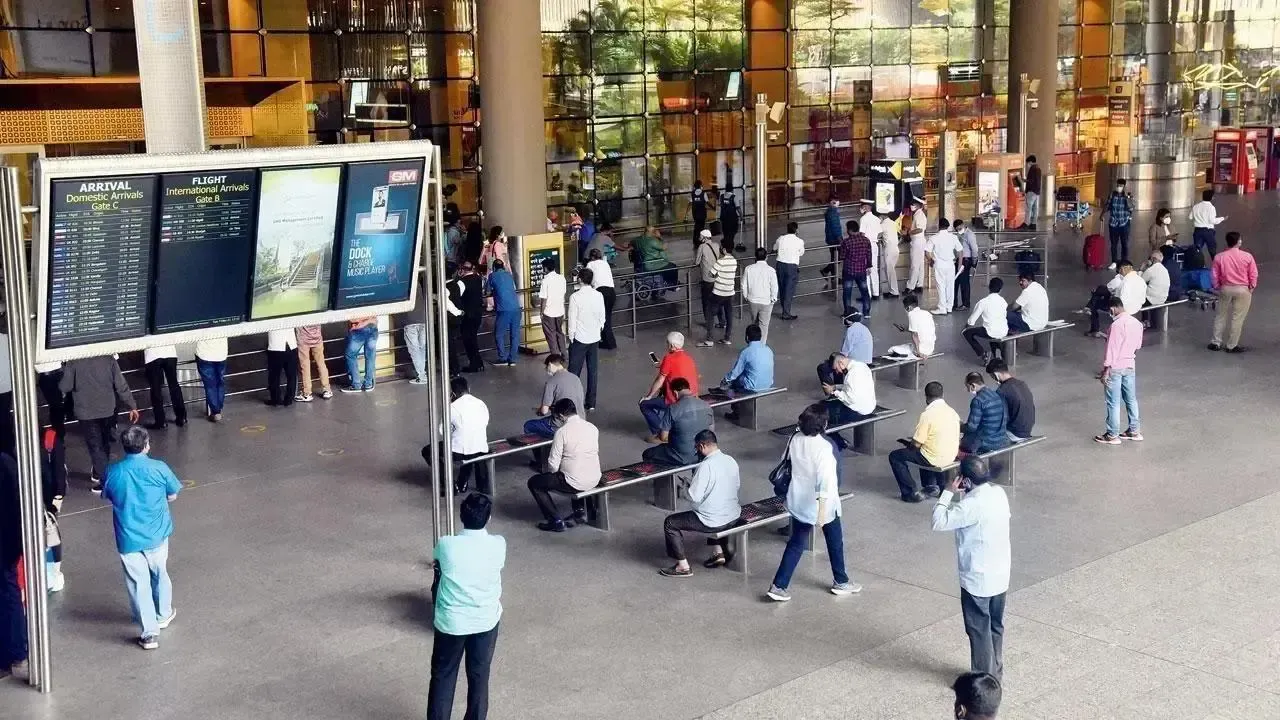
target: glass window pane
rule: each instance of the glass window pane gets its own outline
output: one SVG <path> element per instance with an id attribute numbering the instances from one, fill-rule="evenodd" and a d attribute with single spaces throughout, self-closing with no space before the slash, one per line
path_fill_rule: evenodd
<path id="1" fill-rule="evenodd" d="M 407 36 L 401 33 L 345 33 L 340 39 L 342 70 L 346 77 L 356 77 L 369 78 L 377 80 L 408 79 L 409 71 Z"/>
<path id="2" fill-rule="evenodd" d="M 543 33 L 542 38 L 542 74 L 566 74 L 573 75 L 588 74 L 590 67 L 590 37 L 584 33 Z"/>
<path id="3" fill-rule="evenodd" d="M 712 112 L 708 113 L 699 113 L 696 117 L 697 132 L 696 136 L 700 151 L 715 148 L 741 148 L 744 144 L 743 114 L 739 112 Z"/>
<path id="4" fill-rule="evenodd" d="M 591 107 L 591 79 L 587 76 L 554 76 L 543 78 L 544 98 L 544 117 L 575 116 L 585 117 L 590 115 Z"/>
<path id="5" fill-rule="evenodd" d="M 261 6 L 262 26 L 269 30 L 288 30 L 324 32 L 336 29 L 343 20 L 337 12 L 332 12 L 327 8 L 317 8 L 316 13 L 309 12 L 308 3 L 282 2 L 269 0 Z M 129 10 L 130 17 L 133 12 Z"/>
<path id="6" fill-rule="evenodd" d="M 981 36 L 978 30 L 973 28 L 953 28 L 949 31 L 948 58 L 951 62 L 971 62 L 975 59 L 982 57 L 981 42 Z"/>
<path id="7" fill-rule="evenodd" d="M 1060 58 L 1058 61 L 1058 85 L 1059 89 L 1077 88 L 1077 80 L 1076 73 L 1078 66 L 1075 58 Z"/>
<path id="8" fill-rule="evenodd" d="M 1132 55 L 1143 54 L 1145 47 L 1145 25 L 1113 25 L 1112 30 L 1112 54 Z"/>
<path id="9" fill-rule="evenodd" d="M 693 155 L 687 154 L 681 155 L 669 155 L 651 158 L 649 165 L 650 187 L 664 187 L 673 193 L 686 193 L 691 192 L 694 178 L 695 159 Z"/>
<path id="10" fill-rule="evenodd" d="M 791 71 L 792 83 L 789 99 L 792 107 L 815 105 L 826 105 L 830 103 L 830 70 L 826 68 L 802 68 Z"/>
<path id="11" fill-rule="evenodd" d="M 100 77 L 105 76 L 138 75 L 138 63 L 135 33 L 131 31 L 116 31 L 114 32 L 97 32 L 92 35 L 93 59 L 94 74 Z M 218 71 L 218 76 L 228 76 L 231 71 L 229 58 L 225 58 L 228 66 L 224 69 L 218 64 L 219 56 L 215 54 L 211 68 L 209 59 L 205 59 L 205 68 Z"/>
<path id="12" fill-rule="evenodd" d="M 642 62 L 643 36 L 639 33 L 598 33 L 591 35 L 592 43 L 592 57 L 595 73 L 602 74 L 640 72 L 643 68 Z"/>
<path id="13" fill-rule="evenodd" d="M 829 29 L 832 13 L 832 7 L 831 0 L 792 0 L 792 27 L 796 29 Z"/>
<path id="14" fill-rule="evenodd" d="M 698 111 L 740 109 L 744 106 L 742 76 L 742 71 L 725 72 L 718 71 L 714 72 L 702 72 L 695 76 L 694 89 L 695 96 L 698 100 Z"/>
<path id="15" fill-rule="evenodd" d="M 993 15 L 996 27 L 1008 27 L 1010 22 L 1010 4 L 1013 0 L 994 0 Z"/>
<path id="16" fill-rule="evenodd" d="M 695 33 L 695 65 L 700 70 L 740 68 L 744 66 L 744 34 L 739 31 L 714 31 Z"/>
<path id="17" fill-rule="evenodd" d="M 1009 28 L 1005 27 L 995 27 L 992 33 L 992 43 L 991 50 L 993 59 L 1004 60 L 1008 60 L 1009 44 Z"/>
<path id="18" fill-rule="evenodd" d="M 694 149 L 694 116 L 687 114 L 668 114 L 648 118 L 648 128 L 647 138 L 648 142 L 648 152 L 653 153 L 690 152 Z"/>
<path id="19" fill-rule="evenodd" d="M 750 53 L 750 67 L 754 69 L 765 68 L 785 68 L 787 64 L 787 52 L 788 44 L 786 32 L 764 32 L 752 31 L 750 35 L 748 45 Z"/>
<path id="20" fill-rule="evenodd" d="M 94 72 L 93 53 L 90 46 L 90 35 L 81 30 L 53 31 L 29 30 L 7 31 L 6 40 L 12 43 L 17 51 L 14 55 L 4 53 L 3 57 L 9 70 L 18 77 L 36 75 L 92 76 Z M 133 43 L 133 37 L 130 33 L 125 43 Z M 136 48 L 132 65 L 136 68 Z"/>
<path id="21" fill-rule="evenodd" d="M 270 33 L 264 38 L 266 75 L 276 77 L 305 77 L 318 81 L 335 81 L 343 77 L 339 56 L 338 37 L 331 35 L 310 35 L 299 33 Z"/>
<path id="22" fill-rule="evenodd" d="M 592 0 L 559 0 L 556 4 L 546 3 L 541 6 L 541 20 L 543 32 L 554 32 L 567 29 L 566 26 L 571 24 L 584 31 L 590 26 Z"/>
<path id="23" fill-rule="evenodd" d="M 455 125 L 459 124 L 472 125 L 478 120 L 477 110 L 471 106 L 473 82 L 464 80 L 457 80 L 446 83 L 421 81 L 410 84 L 412 101 L 409 117 L 413 123 L 420 125 Z"/>
<path id="24" fill-rule="evenodd" d="M 940 96 L 939 73 L 937 66 L 933 65 L 914 65 L 912 69 L 912 81 L 911 98 L 928 98 Z"/>
<path id="25" fill-rule="evenodd" d="M 201 33 L 201 48 L 203 68 L 203 74 L 208 77 L 241 77 L 260 76 L 264 74 L 262 63 L 261 38 L 256 32 L 241 32 L 237 33 Z M 120 33 L 95 33 L 94 44 L 96 55 L 100 40 L 97 35 L 108 35 Z M 126 33 L 132 38 L 133 33 Z M 134 56 L 136 65 L 136 50 Z"/>
<path id="26" fill-rule="evenodd" d="M 873 32 L 873 65 L 889 65 L 910 62 L 910 30 L 878 30 Z"/>
<path id="27" fill-rule="evenodd" d="M 644 113 L 644 79 L 642 75 L 620 75 L 616 76 L 597 76 L 594 92 L 596 114 L 601 116 L 620 115 L 638 115 Z"/>
<path id="28" fill-rule="evenodd" d="M 792 33 L 792 67 L 825 67 L 831 65 L 831 30 L 798 30 Z"/>
<path id="29" fill-rule="evenodd" d="M 671 112 L 691 112 L 695 106 L 693 94 L 694 90 L 693 75 L 684 73 L 662 73 L 645 75 L 648 86 L 646 92 L 648 111 L 652 113 Z"/>
<path id="30" fill-rule="evenodd" d="M 954 27 L 976 27 L 979 25 L 977 11 L 978 5 L 977 0 L 950 0 L 950 25 Z M 1070 2 L 1075 2 L 1075 0 L 1070 0 Z"/>
<path id="31" fill-rule="evenodd" d="M 693 3 L 682 0 L 651 0 L 645 9 L 644 25 L 646 29 L 655 31 L 666 30 L 689 30 L 694 28 L 693 15 Z M 551 3 L 543 3 L 545 8 Z"/>
<path id="32" fill-rule="evenodd" d="M 1141 23 L 1145 21 L 1145 0 L 1114 0 L 1114 4 L 1112 21 L 1118 23 Z"/>
<path id="33" fill-rule="evenodd" d="M 840 0 L 833 3 L 831 22 L 832 28 L 843 29 L 868 29 L 872 27 L 873 12 L 871 4 L 865 1 L 852 3 L 847 0 Z"/>
<path id="34" fill-rule="evenodd" d="M 595 152 L 597 156 L 614 157 L 625 155 L 639 155 L 645 153 L 645 122 L 643 118 L 619 118 L 597 120 L 594 125 Z"/>
<path id="35" fill-rule="evenodd" d="M 913 27 L 928 26 L 943 26 L 948 25 L 950 12 L 949 5 L 949 0 L 918 0 L 912 4 L 911 13 L 911 22 Z"/>
<path id="36" fill-rule="evenodd" d="M 641 0 L 611 0 L 607 2 L 595 2 L 593 10 L 590 14 L 591 20 L 591 26 L 595 32 L 622 32 L 643 29 L 643 13 Z"/>
<path id="37" fill-rule="evenodd" d="M 693 44 L 693 32 L 667 32 L 648 34 L 645 40 L 646 63 L 650 70 L 660 72 L 684 71 L 692 69 Z"/>
<path id="38" fill-rule="evenodd" d="M 877 102 L 872 105 L 872 134 L 877 135 L 889 135 L 909 132 L 908 120 L 909 108 L 906 100 L 891 102 Z"/>
<path id="39" fill-rule="evenodd" d="M 898 66 L 876 67 L 872 84 L 873 100 L 877 102 L 884 100 L 906 99 L 910 96 L 911 76 L 911 67 L 906 65 Z"/>
<path id="40" fill-rule="evenodd" d="M 832 103 L 867 103 L 871 102 L 872 68 L 865 66 L 858 67 L 841 67 L 832 69 Z"/>
<path id="41" fill-rule="evenodd" d="M 915 0 L 872 0 L 873 25 L 877 28 L 908 28 L 911 24 L 911 6 Z"/>
<path id="42" fill-rule="evenodd" d="M 469 78 L 475 76 L 475 55 L 471 35 L 467 33 L 413 33 L 409 38 L 410 76 L 415 79 L 426 78 L 436 79 L 453 78 Z M 545 35 L 543 46 L 544 74 L 557 74 L 553 64 L 548 72 L 548 47 Z M 553 55 L 550 60 L 555 60 Z"/>
<path id="43" fill-rule="evenodd" d="M 695 16 L 695 24 L 698 29 L 723 30 L 741 30 L 744 26 L 744 12 L 743 8 L 744 0 L 696 0 L 694 4 Z M 649 0 L 649 4 L 655 4 L 653 0 Z"/>
<path id="44" fill-rule="evenodd" d="M 1072 58 L 1076 56 L 1077 52 L 1077 43 L 1078 27 L 1071 25 L 1059 26 L 1058 37 L 1058 57 L 1063 58 Z"/>
<path id="45" fill-rule="evenodd" d="M 560 161 L 579 161 L 585 159 L 589 153 L 587 120 L 558 120 L 546 122 L 546 158 L 547 162 Z"/>
<path id="46" fill-rule="evenodd" d="M 942 99 L 912 99 L 911 104 L 911 127 L 913 133 L 936 133 L 944 128 L 944 105 Z"/>
<path id="47" fill-rule="evenodd" d="M 832 65 L 870 65 L 872 61 L 872 36 L 870 30 L 836 30 L 834 34 L 831 62 Z"/>

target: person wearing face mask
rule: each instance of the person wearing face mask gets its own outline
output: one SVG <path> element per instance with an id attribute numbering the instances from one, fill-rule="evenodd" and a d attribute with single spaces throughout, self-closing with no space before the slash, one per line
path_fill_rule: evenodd
<path id="1" fill-rule="evenodd" d="M 490 228 L 489 237 L 485 243 L 480 255 L 479 264 L 488 271 L 493 269 L 494 261 L 501 261 L 504 267 L 510 267 L 507 237 L 501 225 Z"/>
<path id="2" fill-rule="evenodd" d="M 523 433 L 549 438 L 553 437 L 557 427 L 551 414 L 551 408 L 558 400 L 567 398 L 573 401 L 575 407 L 585 407 L 585 398 L 583 385 L 578 375 L 568 371 L 565 357 L 552 352 L 543 360 L 547 379 L 544 384 L 540 405 L 534 410 L 537 417 L 524 422 Z M 540 471 L 545 454 L 545 450 L 534 450 L 534 461 L 530 466 Z"/>
<path id="3" fill-rule="evenodd" d="M 1171 231 L 1172 215 L 1170 210 L 1162 207 L 1157 213 L 1155 220 L 1148 231 L 1149 251 L 1161 250 L 1166 244 L 1175 243 L 1179 234 Z"/>
<path id="4" fill-rule="evenodd" d="M 682 488 L 692 504 L 693 509 L 668 515 L 664 522 L 664 532 L 668 556 L 676 563 L 672 566 L 663 568 L 659 571 L 663 576 L 677 578 L 688 577 L 692 575 L 685 551 L 683 532 L 709 534 L 728 529 L 738 522 L 741 512 L 739 499 L 740 477 L 738 464 L 732 457 L 720 451 L 717 437 L 711 429 L 704 429 L 695 436 L 694 443 L 699 461 L 691 481 Z M 722 540 L 708 540 L 708 545 L 713 548 L 711 556 L 702 564 L 710 570 L 725 565 L 732 556 Z"/>
<path id="5" fill-rule="evenodd" d="M 996 391 L 986 386 L 982 374 L 977 372 L 969 372 L 965 379 L 966 390 L 972 395 L 967 421 L 961 425 L 962 438 L 960 445 L 962 451 L 973 454 L 979 454 L 1001 449 L 1009 444 L 1007 433 L 1007 409 L 1004 401 Z"/>
<path id="6" fill-rule="evenodd" d="M 1193 223 L 1193 244 L 1197 250 L 1206 249 L 1211 260 L 1217 252 L 1216 241 L 1216 226 L 1225 221 L 1226 217 L 1217 215 L 1217 211 L 1212 202 L 1214 195 L 1214 189 L 1205 189 L 1202 194 L 1202 201 L 1194 205 L 1190 212 L 1189 218 Z"/>
<path id="7" fill-rule="evenodd" d="M 547 461 L 548 471 L 538 473 L 530 478 L 527 485 L 545 521 L 537 524 L 538 529 L 547 532 L 560 532 L 586 521 L 586 501 L 575 498 L 571 500 L 572 512 L 567 518 L 561 518 L 550 492 L 573 494 L 596 487 L 602 476 L 599 454 L 599 432 L 596 426 L 581 417 L 572 400 L 565 398 L 551 406 L 557 427 Z"/>
<path id="8" fill-rule="evenodd" d="M 1115 188 L 1103 206 L 1102 215 L 1108 216 L 1108 223 L 1112 261 L 1108 269 L 1116 269 L 1119 263 L 1127 258 L 1133 207 L 1132 202 L 1132 196 L 1126 192 L 1126 181 L 1122 178 L 1117 181 Z"/>

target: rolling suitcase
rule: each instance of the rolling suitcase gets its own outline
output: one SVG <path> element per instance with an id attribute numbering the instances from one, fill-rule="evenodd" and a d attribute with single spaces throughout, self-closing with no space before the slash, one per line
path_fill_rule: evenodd
<path id="1" fill-rule="evenodd" d="M 1086 267 L 1091 270 L 1099 270 L 1106 266 L 1105 257 L 1105 238 L 1100 234 L 1095 233 L 1087 236 L 1084 243 L 1083 250 L 1083 261 Z"/>

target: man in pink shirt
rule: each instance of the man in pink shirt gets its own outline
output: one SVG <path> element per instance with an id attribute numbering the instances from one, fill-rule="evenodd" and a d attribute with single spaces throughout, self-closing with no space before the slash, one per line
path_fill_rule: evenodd
<path id="1" fill-rule="evenodd" d="M 1139 320 L 1124 311 L 1123 302 L 1118 296 L 1112 296 L 1110 303 L 1110 313 L 1113 320 L 1107 340 L 1103 366 L 1098 378 L 1105 388 L 1106 414 L 1106 429 L 1104 434 L 1095 436 L 1095 442 L 1117 446 L 1124 440 L 1141 441 L 1139 409 L 1136 394 L 1136 353 L 1142 344 L 1143 325 Z M 1119 408 L 1122 400 L 1128 417 L 1128 428 L 1124 433 L 1119 432 Z"/>
<path id="2" fill-rule="evenodd" d="M 1211 270 L 1212 285 L 1219 295 L 1212 339 L 1207 349 L 1214 351 L 1223 349 L 1224 330 L 1226 334 L 1225 352 L 1241 353 L 1246 349 L 1238 344 L 1243 324 L 1250 308 L 1252 295 L 1257 286 L 1258 271 L 1254 256 L 1240 247 L 1242 240 L 1239 232 L 1229 232 L 1226 236 L 1227 249 L 1214 257 Z"/>

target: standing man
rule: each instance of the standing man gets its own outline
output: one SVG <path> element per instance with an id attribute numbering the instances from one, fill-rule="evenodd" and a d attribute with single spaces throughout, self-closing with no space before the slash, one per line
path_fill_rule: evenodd
<path id="1" fill-rule="evenodd" d="M 18 582 L 17 565 L 23 554 L 22 517 L 17 465 L 13 457 L 6 452 L 0 455 L 0 679 L 11 674 L 22 676 L 28 672 L 28 637 L 23 594 Z"/>
<path id="2" fill-rule="evenodd" d="M 959 473 L 939 497 L 932 514 L 932 530 L 937 531 L 953 531 L 956 544 L 963 619 L 969 640 L 972 672 L 988 673 L 998 679 L 1003 676 L 1003 643 L 1005 598 L 1011 575 L 1010 508 L 1004 489 L 992 483 L 987 462 L 980 457 L 968 456 L 961 461 Z"/>
<path id="3" fill-rule="evenodd" d="M 692 505 L 691 510 L 669 514 L 663 526 L 668 557 L 676 561 L 674 565 L 659 571 L 663 576 L 680 578 L 692 576 L 684 547 L 683 532 L 709 534 L 725 530 L 737 523 L 742 512 L 739 500 L 740 478 L 739 467 L 735 460 L 719 450 L 717 437 L 711 429 L 700 431 L 694 438 L 695 451 L 700 459 L 691 481 L 684 489 Z M 707 540 L 714 552 L 702 565 L 710 570 L 725 565 L 732 555 L 723 541 Z"/>
<path id="4" fill-rule="evenodd" d="M 403 331 L 405 344 L 415 375 L 409 382 L 414 385 L 424 385 L 429 383 L 426 355 L 427 335 L 425 320 L 427 310 L 426 301 L 426 291 L 427 279 L 424 273 L 419 279 L 414 308 L 405 316 Z M 304 347 L 303 328 L 298 328 L 299 363 L 302 367 L 303 387 L 303 395 L 309 402 L 311 394 L 308 348 Z M 321 374 L 324 387 L 328 388 L 327 373 L 323 368 L 324 360 L 322 350 L 316 362 L 322 367 Z M 320 326 L 314 326 L 318 332 Z"/>
<path id="5" fill-rule="evenodd" d="M 226 338 L 215 338 L 197 342 L 195 348 L 195 356 L 197 368 L 205 394 L 207 420 L 211 422 L 221 422 L 226 392 L 225 376 L 226 362 L 228 355 L 228 342 Z"/>
<path id="6" fill-rule="evenodd" d="M 1037 222 L 1040 215 L 1040 203 L 1042 190 L 1043 174 L 1037 163 L 1036 155 L 1029 155 L 1027 159 L 1028 166 L 1026 176 L 1024 180 L 1024 195 L 1026 203 L 1026 216 L 1023 227 L 1032 230 L 1037 229 Z"/>
<path id="7" fill-rule="evenodd" d="M 925 261 L 926 243 L 925 230 L 927 223 L 924 199 L 913 196 L 910 205 L 912 212 L 909 234 L 910 248 L 910 258 L 909 275 L 906 286 L 908 291 L 919 294 L 923 291 L 925 275 Z"/>
<path id="8" fill-rule="evenodd" d="M 91 473 L 91 492 L 100 495 L 109 459 L 112 436 L 116 423 L 116 412 L 119 407 L 128 407 L 129 423 L 138 423 L 139 415 L 128 385 L 122 374 L 117 362 L 113 356 L 104 356 L 69 361 L 64 367 L 64 373 L 60 383 L 61 392 L 72 395 L 75 415 L 83 431 L 92 466 Z"/>
<path id="9" fill-rule="evenodd" d="M 897 269 L 900 239 L 898 225 L 890 215 L 886 214 L 881 218 L 880 230 L 878 240 L 881 247 L 880 254 L 881 266 L 876 272 L 883 272 L 885 288 L 884 297 L 895 298 L 899 296 Z"/>
<path id="10" fill-rule="evenodd" d="M 790 320 L 797 318 L 791 311 L 798 281 L 800 257 L 805 253 L 804 241 L 796 234 L 799 225 L 795 222 L 787 222 L 787 233 L 776 239 L 774 249 L 776 256 L 776 268 L 782 313 L 780 318 Z"/>
<path id="11" fill-rule="evenodd" d="M 374 388 L 376 373 L 376 359 L 378 330 L 376 317 L 369 316 L 351 320 L 348 324 L 347 341 L 344 353 L 349 381 L 341 390 L 345 393 L 371 392 Z M 364 362 L 364 376 L 360 374 L 359 363 L 362 354 Z"/>
<path id="12" fill-rule="evenodd" d="M 175 424 L 179 427 L 184 427 L 187 422 L 187 414 L 181 388 L 177 378 L 177 350 L 174 345 L 144 349 L 144 359 L 146 375 L 150 391 L 153 420 L 149 427 L 161 430 L 167 428 L 167 419 L 164 407 L 164 390 L 167 383 Z"/>
<path id="13" fill-rule="evenodd" d="M 572 515 L 562 520 L 550 492 L 573 494 L 594 488 L 599 484 L 602 474 L 599 456 L 599 433 L 596 426 L 579 416 L 572 400 L 564 398 L 553 403 L 551 411 L 557 426 L 547 462 L 547 471 L 533 475 L 528 482 L 528 487 L 544 519 L 537 526 L 539 530 L 550 532 L 562 532 L 567 528 L 586 522 L 586 508 L 585 501 L 574 498 L 572 502 Z"/>
<path id="14" fill-rule="evenodd" d="M 1214 257 L 1211 272 L 1212 283 L 1219 295 L 1219 299 L 1214 324 L 1212 340 L 1207 349 L 1216 351 L 1223 347 L 1224 333 L 1226 341 L 1225 350 L 1231 353 L 1242 353 L 1246 349 L 1238 344 L 1243 325 L 1249 310 L 1253 293 L 1258 284 L 1258 268 L 1253 255 L 1241 248 L 1242 240 L 1240 232 L 1227 232 L 1226 240 L 1227 249 Z"/>
<path id="15" fill-rule="evenodd" d="M 757 248 L 755 252 L 755 262 L 748 266 L 743 273 L 741 288 L 744 301 L 748 304 L 749 314 L 748 323 L 760 326 L 762 342 L 766 343 L 773 305 L 778 301 L 779 290 L 776 272 L 767 262 L 768 251 L 764 248 Z"/>
<path id="16" fill-rule="evenodd" d="M 1119 263 L 1127 259 L 1132 216 L 1132 198 L 1126 191 L 1126 180 L 1122 178 L 1117 180 L 1115 188 L 1106 201 L 1102 211 L 1102 215 L 1108 216 L 1108 223 L 1112 261 L 1108 269 L 1116 269 Z"/>
<path id="17" fill-rule="evenodd" d="M 962 336 L 982 361 L 983 366 L 990 361 L 993 354 L 1000 352 L 1002 346 L 998 341 L 1004 339 L 1008 334 L 1008 305 L 1002 296 L 1003 280 L 997 276 L 989 280 L 989 294 L 977 303 L 967 319 L 967 327 L 962 332 Z M 982 347 L 980 340 L 989 340 L 989 350 Z"/>
<path id="18" fill-rule="evenodd" d="M 852 298 L 853 289 L 856 285 L 859 291 L 861 312 L 864 317 L 869 317 L 870 309 L 870 291 L 868 283 L 869 270 L 874 266 L 870 239 L 858 229 L 859 225 L 854 221 L 847 221 L 846 226 L 846 235 L 840 246 L 841 266 L 841 280 L 843 311 L 846 315 L 853 311 Z"/>
<path id="19" fill-rule="evenodd" d="M 485 368 L 478 341 L 478 333 L 482 325 L 484 309 L 483 292 L 483 283 L 472 262 L 467 261 L 462 264 L 459 280 L 461 287 L 461 303 L 459 307 L 462 312 L 460 323 L 461 341 L 467 357 L 467 366 L 463 368 L 463 372 L 482 372 Z M 366 379 L 366 384 L 370 383 L 371 379 Z"/>
<path id="20" fill-rule="evenodd" d="M 736 281 L 738 265 L 736 257 L 726 247 L 717 260 L 713 268 L 714 279 L 712 292 L 714 315 L 722 319 L 724 334 L 719 343 L 730 346 L 733 317 L 733 299 L 736 292 Z M 708 332 L 706 345 L 710 345 L 712 324 L 708 322 L 707 328 Z"/>
<path id="21" fill-rule="evenodd" d="M 979 252 L 975 235 L 972 229 L 960 219 L 955 219 L 953 223 L 953 233 L 960 239 L 962 250 L 960 261 L 961 265 L 956 278 L 955 287 L 953 291 L 953 298 L 957 298 L 956 309 L 962 309 L 967 310 L 971 308 L 971 279 L 972 271 L 979 256 Z"/>
<path id="22" fill-rule="evenodd" d="M 159 631 L 168 628 L 176 614 L 172 604 L 172 584 L 167 572 L 168 540 L 173 532 L 173 523 L 168 504 L 176 499 L 183 486 L 167 464 L 149 457 L 149 437 L 145 429 L 133 425 L 121 434 L 121 443 L 127 455 L 108 468 L 101 496 L 112 505 L 116 543 L 123 567 L 133 616 L 142 629 L 137 643 L 144 650 L 158 649 Z"/>
<path id="23" fill-rule="evenodd" d="M 938 496 L 942 476 L 922 468 L 944 466 L 954 461 L 959 451 L 961 433 L 959 416 L 943 399 L 944 389 L 941 383 L 932 380 L 924 388 L 926 407 L 920 416 L 912 438 L 898 441 L 905 446 L 891 452 L 888 459 L 903 501 L 910 503 L 920 503 L 926 495 Z M 921 492 L 917 492 L 909 468 L 911 464 L 921 466 Z"/>
<path id="24" fill-rule="evenodd" d="M 1036 281 L 1033 273 L 1019 273 L 1018 282 L 1021 292 L 1016 299 L 1012 308 L 1007 311 L 1006 320 L 1009 331 L 1017 333 L 1042 330 L 1048 323 L 1049 315 L 1049 301 L 1047 292 L 1041 284 Z"/>
<path id="25" fill-rule="evenodd" d="M 502 260 L 495 260 L 486 282 L 495 314 L 495 340 L 497 351 L 497 366 L 515 367 L 521 341 L 522 312 L 513 276 Z"/>
<path id="26" fill-rule="evenodd" d="M 869 241 L 871 248 L 871 260 L 868 276 L 868 285 L 872 298 L 879 299 L 880 295 L 879 267 L 878 237 L 880 230 L 880 219 L 873 213 L 874 201 L 865 197 L 861 202 L 861 209 L 862 213 L 859 218 L 858 229 Z"/>
<path id="27" fill-rule="evenodd" d="M 583 268 L 578 271 L 580 287 L 570 298 L 568 308 L 569 372 L 579 377 L 585 361 L 587 372 L 585 411 L 590 412 L 595 410 L 599 359 L 598 350 L 606 318 L 603 296 L 592 286 L 593 274 L 590 269 Z"/>
<path id="28" fill-rule="evenodd" d="M 840 201 L 833 197 L 824 213 L 824 240 L 829 252 L 830 263 L 822 268 L 821 274 L 828 279 L 824 284 L 824 290 L 832 289 L 835 283 L 836 261 L 839 247 L 844 237 L 843 225 L 839 211 Z"/>
<path id="29" fill-rule="evenodd" d="M 287 406 L 293 404 L 297 391 L 297 362 L 298 358 L 296 332 L 291 328 L 268 331 L 267 340 L 267 379 L 268 399 L 266 404 L 270 406 Z M 284 378 L 284 387 L 280 385 L 281 373 Z"/>
<path id="30" fill-rule="evenodd" d="M 948 314 L 953 310 L 957 259 L 962 252 L 960 241 L 950 230 L 950 224 L 946 218 L 939 218 L 939 230 L 928 242 L 926 249 L 932 261 L 938 296 L 938 307 L 931 312 L 938 315 Z"/>
<path id="31" fill-rule="evenodd" d="M 694 233 L 695 240 L 700 237 L 707 224 L 707 200 L 705 191 L 701 180 L 694 180 L 688 211 L 692 215 L 694 222 Z"/>
<path id="32" fill-rule="evenodd" d="M 450 380 L 450 449 L 452 462 L 460 463 L 488 452 L 487 427 L 490 418 L 487 406 L 484 402 L 470 393 L 468 380 L 462 376 L 456 376 Z M 455 480 L 455 493 L 461 495 L 469 491 L 472 474 L 477 478 L 476 488 L 481 491 L 491 488 L 487 462 L 462 464 Z M 429 451 L 424 453 L 424 457 L 429 457 Z"/>
<path id="33" fill-rule="evenodd" d="M 427 720 L 450 720 L 458 672 L 465 655 L 467 683 L 467 720 L 483 720 L 487 717 L 489 676 L 501 615 L 501 572 L 505 564 L 506 542 L 502 536 L 490 535 L 485 528 L 492 512 L 492 502 L 487 495 L 472 493 L 461 502 L 460 517 L 463 529 L 458 535 L 440 537 L 434 551 L 434 632 L 427 716 Z"/>
<path id="34" fill-rule="evenodd" d="M 616 293 L 611 267 L 600 249 L 591 249 L 588 253 L 589 260 L 586 267 L 592 274 L 594 288 L 601 294 L 604 305 L 605 319 L 600 348 L 607 350 L 615 350 L 617 345 L 612 325 L 612 314 L 616 298 Z"/>
<path id="35" fill-rule="evenodd" d="M 1211 259 L 1217 254 L 1216 242 L 1216 226 L 1225 221 L 1226 217 L 1217 215 L 1216 209 L 1212 202 L 1215 194 L 1214 189 L 1210 188 L 1202 191 L 1202 201 L 1193 205 L 1188 218 L 1193 222 L 1193 244 L 1196 251 L 1207 250 Z"/>
<path id="36" fill-rule="evenodd" d="M 1098 376 L 1105 389 L 1106 411 L 1106 429 L 1103 435 L 1094 436 L 1095 442 L 1117 446 L 1124 440 L 1141 441 L 1139 406 L 1136 395 L 1136 351 L 1141 348 L 1143 329 L 1141 322 L 1127 311 L 1120 297 L 1112 297 L 1110 301 L 1110 313 L 1113 319 L 1111 330 L 1108 334 L 1102 370 Z M 1124 433 L 1119 432 L 1119 407 L 1122 399 L 1128 416 L 1128 428 Z"/>
<path id="37" fill-rule="evenodd" d="M 564 328 L 565 302 L 567 291 L 567 281 L 558 271 L 558 263 L 553 258 L 547 258 L 542 261 L 544 275 L 540 284 L 538 295 L 541 304 L 540 313 L 543 333 L 548 345 L 548 352 L 567 356 L 568 348 Z"/>
<path id="38" fill-rule="evenodd" d="M 723 245 L 726 249 L 732 247 L 737 251 L 745 251 L 745 246 L 739 243 L 735 244 L 735 239 L 739 231 L 739 212 L 737 204 L 737 197 L 731 184 L 727 184 L 725 189 L 719 192 L 718 220 L 721 224 L 723 236 Z"/>
<path id="39" fill-rule="evenodd" d="M 699 236 L 699 242 L 695 254 L 695 264 L 698 268 L 699 276 L 699 293 L 704 323 L 706 327 L 706 345 L 710 345 L 712 329 L 717 318 L 717 306 L 713 294 L 715 278 L 715 265 L 721 254 L 721 248 L 714 240 L 710 230 L 703 230 Z"/>

